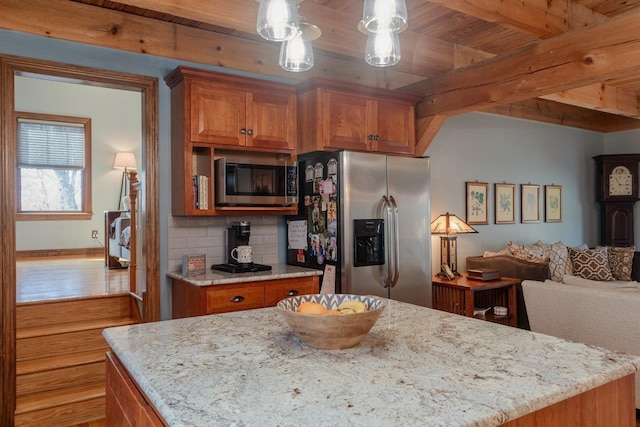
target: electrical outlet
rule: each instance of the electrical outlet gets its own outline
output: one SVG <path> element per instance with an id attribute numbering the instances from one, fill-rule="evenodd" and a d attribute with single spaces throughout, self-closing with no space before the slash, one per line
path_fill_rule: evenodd
<path id="1" fill-rule="evenodd" d="M 92 229 L 91 236 L 93 239 L 97 239 L 98 237 L 98 230 L 93 230 Z"/>

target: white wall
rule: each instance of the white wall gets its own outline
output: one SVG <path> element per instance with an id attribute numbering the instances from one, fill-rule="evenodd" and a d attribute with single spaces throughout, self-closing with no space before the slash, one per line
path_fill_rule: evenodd
<path id="1" fill-rule="evenodd" d="M 604 149 L 604 154 L 640 154 L 640 130 L 631 130 L 629 131 L 619 132 L 615 133 L 605 134 L 604 138 L 605 142 Z M 634 205 L 634 240 L 636 248 L 640 247 L 640 201 Z"/>
<path id="2" fill-rule="evenodd" d="M 431 220 L 448 211 L 466 220 L 465 181 L 489 182 L 489 225 L 473 226 L 479 233 L 458 236 L 459 271 L 464 271 L 466 256 L 480 255 L 486 250 L 495 251 L 505 247 L 509 240 L 520 242 L 534 242 L 538 240 L 548 243 L 562 241 L 570 245 L 577 245 L 584 242 L 592 246 L 598 243 L 598 205 L 595 200 L 595 162 L 592 157 L 603 153 L 603 137 L 601 133 L 481 113 L 471 113 L 448 119 L 424 154 L 431 157 Z M 516 184 L 516 224 L 494 224 L 494 185 L 497 181 Z M 522 224 L 520 220 L 520 184 L 540 184 L 540 223 Z M 562 223 L 544 223 L 544 185 L 562 185 Z M 439 271 L 439 236 L 432 236 L 433 272 Z"/>
<path id="3" fill-rule="evenodd" d="M 16 225 L 16 250 L 87 248 L 101 246 L 105 243 L 104 228 L 104 210 L 117 210 L 123 171 L 112 169 L 115 153 L 119 151 L 135 152 L 138 168 L 141 164 L 142 110 L 142 98 L 140 92 L 128 91 L 24 77 L 15 77 L 15 107 L 17 111 L 42 113 L 91 118 L 92 132 L 92 207 L 93 215 L 91 220 L 37 221 L 18 221 Z M 99 240 L 91 239 L 91 230 L 98 230 Z"/>

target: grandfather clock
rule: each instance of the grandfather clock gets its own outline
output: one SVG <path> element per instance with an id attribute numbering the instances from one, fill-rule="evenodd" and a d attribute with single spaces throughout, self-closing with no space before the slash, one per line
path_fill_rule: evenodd
<path id="1" fill-rule="evenodd" d="M 617 154 L 615 155 L 602 155 L 594 157 L 597 164 L 598 188 L 598 200 L 601 205 L 601 216 L 600 220 L 601 228 L 601 244 L 611 246 L 634 246 L 634 205 L 640 199 L 638 195 L 638 174 L 640 158 L 640 154 Z"/>

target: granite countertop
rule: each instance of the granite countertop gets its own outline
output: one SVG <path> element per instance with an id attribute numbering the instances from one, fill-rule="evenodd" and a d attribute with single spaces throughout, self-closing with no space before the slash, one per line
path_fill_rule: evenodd
<path id="1" fill-rule="evenodd" d="M 640 365 L 640 358 L 518 329 L 395 301 L 388 301 L 386 309 L 371 331 L 357 347 L 341 350 L 319 350 L 306 345 L 295 336 L 275 308 L 269 308 L 112 328 L 103 332 L 114 352 L 170 426 L 237 425 L 286 426 L 387 425 L 464 426 L 495 426 L 635 372 Z"/>
<path id="2" fill-rule="evenodd" d="M 209 269 L 203 274 L 186 276 L 178 272 L 168 272 L 166 276 L 181 280 L 196 286 L 206 286 L 268 280 L 272 280 L 311 276 L 322 275 L 322 271 L 313 269 L 283 264 L 272 265 L 272 271 L 240 273 L 235 274 Z"/>

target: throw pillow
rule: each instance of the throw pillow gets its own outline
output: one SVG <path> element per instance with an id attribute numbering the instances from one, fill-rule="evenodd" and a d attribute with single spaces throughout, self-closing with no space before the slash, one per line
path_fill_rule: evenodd
<path id="1" fill-rule="evenodd" d="M 519 259 L 527 261 L 536 263 L 547 264 L 549 260 L 541 258 L 540 258 L 533 256 L 532 256 L 526 252 L 521 250 L 515 250 L 512 256 Z"/>
<path id="2" fill-rule="evenodd" d="M 571 264 L 570 263 L 568 250 L 565 244 L 560 241 L 553 244 L 545 244 L 538 240 L 538 244 L 544 249 L 544 257 L 549 259 L 550 278 L 555 281 L 561 281 L 564 275 L 572 272 Z"/>
<path id="3" fill-rule="evenodd" d="M 607 251 L 605 247 L 597 247 L 596 249 L 590 250 L 578 251 L 572 248 L 568 249 L 574 275 L 586 279 L 601 281 L 609 281 L 614 280 L 609 267 Z"/>
<path id="4" fill-rule="evenodd" d="M 483 257 L 491 257 L 503 255 L 511 255 L 511 253 L 508 248 L 504 248 L 497 252 L 486 251 L 483 253 Z"/>
<path id="5" fill-rule="evenodd" d="M 608 247 L 608 260 L 610 269 L 615 280 L 630 281 L 635 247 Z"/>
<path id="6" fill-rule="evenodd" d="M 509 241 L 508 248 L 513 255 L 517 251 L 524 252 L 532 257 L 540 259 L 545 259 L 544 253 L 544 249 L 539 245 L 537 243 L 533 244 L 521 244 Z"/>

